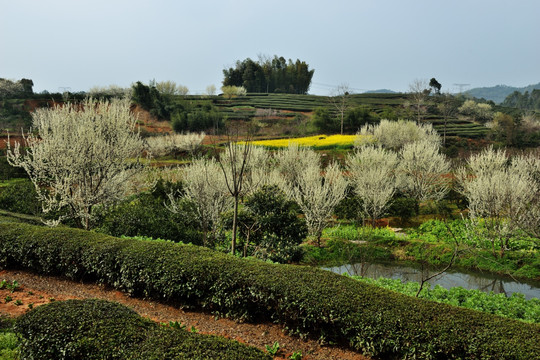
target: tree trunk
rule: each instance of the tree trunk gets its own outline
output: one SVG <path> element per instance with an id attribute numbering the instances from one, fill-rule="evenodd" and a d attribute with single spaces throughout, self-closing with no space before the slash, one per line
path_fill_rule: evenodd
<path id="1" fill-rule="evenodd" d="M 248 229 L 246 236 L 245 245 L 244 243 L 243 257 L 247 257 L 247 252 L 249 243 L 250 235 L 250 229 Z"/>
<path id="2" fill-rule="evenodd" d="M 231 246 L 231 254 L 234 255 L 235 253 L 236 242 L 237 226 L 238 205 L 238 200 L 239 202 L 238 196 L 235 196 L 234 199 L 233 221 L 232 235 Z"/>

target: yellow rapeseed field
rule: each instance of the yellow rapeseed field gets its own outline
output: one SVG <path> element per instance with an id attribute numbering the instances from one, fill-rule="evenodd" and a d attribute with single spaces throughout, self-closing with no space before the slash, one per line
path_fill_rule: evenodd
<path id="1" fill-rule="evenodd" d="M 316 136 L 296 138 L 254 141 L 252 145 L 275 148 L 286 147 L 291 143 L 295 143 L 301 146 L 305 146 L 317 148 L 320 147 L 346 147 L 354 145 L 357 135 L 316 135 Z"/>

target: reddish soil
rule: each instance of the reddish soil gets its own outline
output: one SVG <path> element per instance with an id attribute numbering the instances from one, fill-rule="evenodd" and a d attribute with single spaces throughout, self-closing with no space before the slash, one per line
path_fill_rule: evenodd
<path id="1" fill-rule="evenodd" d="M 264 350 L 266 345 L 271 345 L 277 341 L 280 345 L 280 350 L 276 359 L 288 359 L 294 351 L 301 351 L 304 360 L 338 359 L 343 360 L 364 360 L 368 358 L 348 349 L 330 346 L 322 346 L 315 340 L 303 340 L 299 338 L 286 335 L 283 326 L 270 323 L 251 324 L 247 323 L 238 323 L 229 319 L 217 319 L 209 313 L 188 310 L 154 301 L 132 298 L 121 292 L 99 285 L 71 281 L 63 278 L 37 275 L 24 271 L 18 271 L 2 270 L 0 274 L 0 281 L 4 279 L 10 282 L 17 281 L 21 286 L 14 292 L 4 289 L 0 291 L 0 314 L 6 314 L 10 316 L 17 316 L 29 311 L 29 307 L 34 307 L 54 301 L 73 299 L 100 298 L 121 303 L 133 309 L 141 315 L 158 322 L 178 321 L 190 328 L 195 327 L 200 333 L 218 335 L 233 339 Z M 11 301 L 6 303 L 6 296 L 11 296 Z"/>
<path id="2" fill-rule="evenodd" d="M 147 111 L 137 105 L 132 108 L 133 112 L 137 117 L 140 124 L 141 130 L 150 133 L 171 133 L 173 132 L 171 124 L 169 121 L 159 121 Z"/>
<path id="3" fill-rule="evenodd" d="M 15 142 L 23 143 L 23 139 L 19 131 L 19 135 L 12 134 L 11 133 L 9 138 L 11 146 L 13 147 L 15 144 Z M 7 146 L 8 137 L 7 136 L 2 134 L 1 136 L 0 134 L 0 149 L 5 149 Z"/>

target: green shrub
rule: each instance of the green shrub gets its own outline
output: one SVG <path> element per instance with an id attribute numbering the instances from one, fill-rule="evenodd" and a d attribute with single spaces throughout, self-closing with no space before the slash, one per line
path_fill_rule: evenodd
<path id="1" fill-rule="evenodd" d="M 307 228 L 305 220 L 299 217 L 300 212 L 295 202 L 288 200 L 283 192 L 276 186 L 265 186 L 246 199 L 245 203 L 245 211 L 251 219 L 251 223 L 245 224 L 241 224 L 244 228 L 251 225 L 257 228 L 251 238 L 250 250 L 252 254 L 261 259 L 268 259 L 275 262 L 285 263 L 299 261 L 302 256 L 302 251 L 299 246 L 307 235 Z"/>
<path id="2" fill-rule="evenodd" d="M 269 264 L 254 260 L 245 260 L 192 245 L 182 245 L 169 242 L 119 239 L 80 230 L 63 228 L 51 229 L 22 224 L 0 224 L 0 268 L 21 267 L 48 274 L 61 274 L 74 279 L 93 279 L 110 285 L 131 295 L 178 302 L 242 320 L 269 320 L 284 324 L 291 333 L 309 335 L 325 341 L 345 343 L 366 354 L 387 358 L 392 357 L 434 359 L 525 359 L 540 358 L 540 326 L 521 322 L 470 310 L 410 297 L 316 268 L 288 265 Z"/>
<path id="3" fill-rule="evenodd" d="M 400 217 L 401 222 L 404 224 L 414 216 L 418 215 L 418 211 L 419 205 L 417 200 L 412 198 L 402 197 L 395 197 L 392 201 L 389 207 L 387 212 L 389 216 L 395 216 Z"/>
<path id="4" fill-rule="evenodd" d="M 32 215 L 40 215 L 42 212 L 41 206 L 37 199 L 37 194 L 34 185 L 30 180 L 25 179 L 10 182 L 7 186 L 0 188 L 0 207 L 4 210 L 17 213 Z"/>
<path id="5" fill-rule="evenodd" d="M 143 318 L 130 309 L 122 305 L 102 300 L 71 300 L 50 303 L 39 307 L 20 317 L 13 329 L 22 336 L 21 351 L 21 358 L 28 359 L 58 358 L 69 359 L 221 359 L 257 359 L 270 358 L 261 351 L 224 338 L 190 333 L 184 330 L 163 327 L 158 324 Z"/>
<path id="6" fill-rule="evenodd" d="M 126 200 L 118 204 L 107 209 L 98 216 L 97 231 L 114 236 L 143 236 L 147 237 L 167 239 L 179 242 L 202 244 L 202 239 L 195 227 L 195 222 L 192 218 L 193 211 L 186 207 L 186 211 L 179 214 L 174 214 L 164 207 L 164 200 L 160 197 L 156 197 L 151 194 L 141 194 L 134 198 Z"/>
<path id="7" fill-rule="evenodd" d="M 10 318 L 0 314 L 0 359 L 5 360 L 14 360 L 19 359 L 18 355 L 19 353 L 19 339 L 12 329 L 14 322 L 14 318 Z"/>
<path id="8" fill-rule="evenodd" d="M 15 178 L 23 178 L 27 177 L 26 172 L 21 168 L 14 167 L 10 165 L 9 164 L 6 157 L 0 152 L 0 180 L 9 180 Z"/>
<path id="9" fill-rule="evenodd" d="M 334 210 L 334 214 L 338 219 L 349 220 L 354 220 L 360 222 L 360 218 L 361 216 L 360 212 L 362 207 L 362 199 L 361 199 L 355 195 L 353 186 L 348 186 L 346 191 L 346 195 L 337 205 Z"/>

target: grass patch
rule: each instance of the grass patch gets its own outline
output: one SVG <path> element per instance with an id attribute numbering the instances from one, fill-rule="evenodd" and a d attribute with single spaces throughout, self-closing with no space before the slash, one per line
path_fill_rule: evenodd
<path id="1" fill-rule="evenodd" d="M 505 317 L 530 323 L 540 323 L 540 300 L 534 298 L 530 300 L 526 300 L 522 294 L 515 293 L 508 297 L 503 294 L 488 293 L 478 290 L 468 290 L 461 287 L 455 287 L 451 289 L 446 289 L 438 285 L 431 287 L 429 283 L 424 286 L 418 297 L 438 302 L 471 309 Z M 419 282 L 409 282 L 405 283 L 398 279 L 392 279 L 384 278 L 374 279 L 358 276 L 350 276 L 356 280 L 382 287 L 391 290 L 410 296 L 415 296 L 420 286 Z"/>
<path id="2" fill-rule="evenodd" d="M 303 245 L 306 252 L 303 259 L 304 263 L 316 266 L 337 266 L 357 262 L 403 261 L 407 263 L 417 264 L 422 262 L 435 267 L 447 265 L 453 253 L 453 239 L 448 232 L 444 223 L 438 220 L 430 220 L 419 227 L 410 231 L 407 236 L 403 235 L 398 236 L 388 228 L 374 229 L 367 227 L 359 227 L 352 225 L 341 225 L 331 228 L 327 228 L 323 233 L 323 238 L 326 242 L 326 246 L 321 248 L 313 246 Z M 512 240 L 513 250 L 508 250 L 502 259 L 496 258 L 492 255 L 491 250 L 478 240 L 466 236 L 463 232 L 463 223 L 459 220 L 448 223 L 463 248 L 454 265 L 454 268 L 476 271 L 485 271 L 495 274 L 519 278 L 536 280 L 540 279 L 540 254 L 537 248 L 539 242 L 529 238 L 516 238 Z"/>

